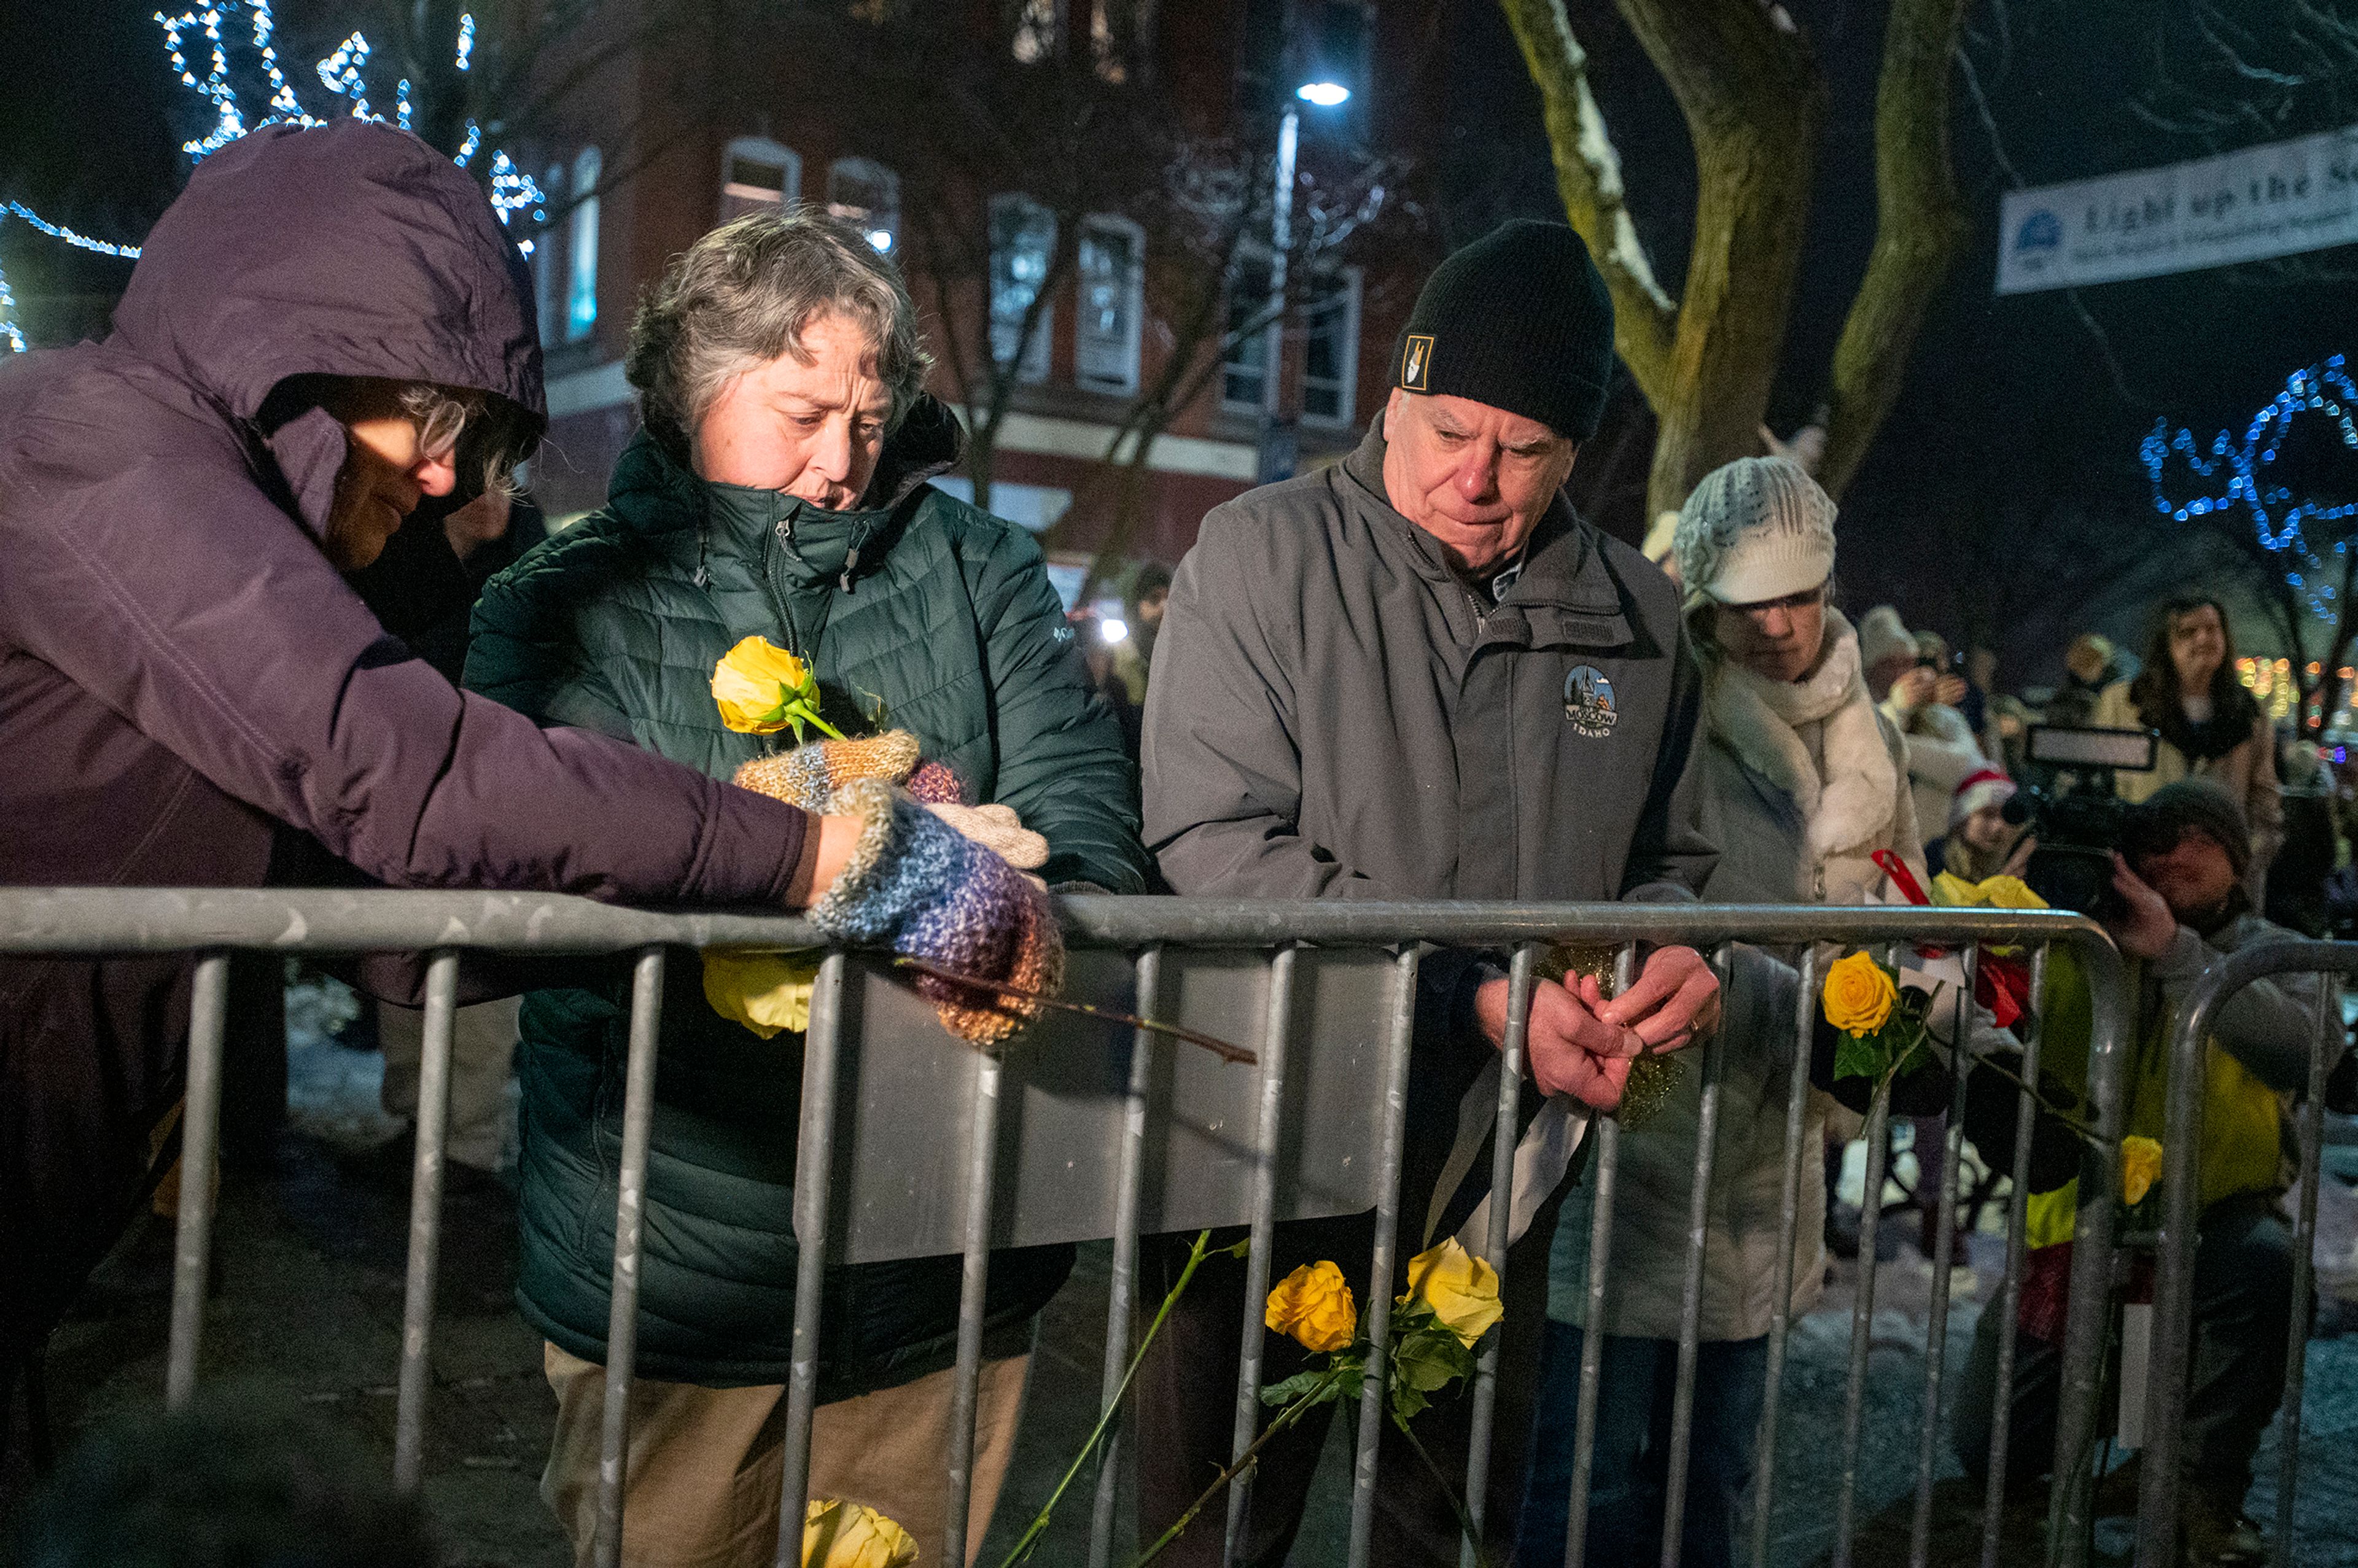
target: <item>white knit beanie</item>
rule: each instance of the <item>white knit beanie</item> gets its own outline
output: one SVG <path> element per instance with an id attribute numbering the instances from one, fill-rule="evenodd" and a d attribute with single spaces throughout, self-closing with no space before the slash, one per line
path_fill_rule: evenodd
<path id="1" fill-rule="evenodd" d="M 1741 605 L 1779 599 L 1819 586 L 1830 577 L 1835 558 L 1835 503 L 1797 462 L 1783 457 L 1738 459 L 1704 475 L 1681 510 L 1672 548 L 1687 591 L 1724 604 Z"/>
<path id="2" fill-rule="evenodd" d="M 1878 605 L 1868 611 L 1858 623 L 1857 632 L 1862 666 L 1869 670 L 1888 659 L 1903 656 L 1912 662 L 1918 655 L 1917 642 L 1893 606 Z"/>

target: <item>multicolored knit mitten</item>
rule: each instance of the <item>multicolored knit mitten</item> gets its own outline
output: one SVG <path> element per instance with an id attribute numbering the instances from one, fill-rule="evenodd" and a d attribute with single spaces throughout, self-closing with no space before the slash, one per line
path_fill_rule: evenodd
<path id="1" fill-rule="evenodd" d="M 918 767 L 920 749 L 916 736 L 905 730 L 896 730 L 860 740 L 825 740 L 803 745 L 784 753 L 754 759 L 741 765 L 732 781 L 741 787 L 764 794 L 810 811 L 824 814 L 836 810 L 832 803 L 836 792 L 855 780 L 880 779 L 892 784 L 912 780 L 913 770 L 922 775 L 927 771 Z M 946 774 L 947 771 L 928 763 L 926 767 Z"/>
<path id="2" fill-rule="evenodd" d="M 942 821 L 922 804 L 878 778 L 849 782 L 834 793 L 831 812 L 861 817 L 863 827 L 847 868 L 808 913 L 811 921 L 834 937 L 855 944 L 888 944 L 893 950 L 940 967 L 1052 996 L 1061 988 L 1065 962 L 1061 935 L 1044 895 L 998 856 Z M 1001 1041 L 1039 1014 L 1037 1004 L 925 976 L 916 982 L 951 1032 L 977 1044 Z"/>

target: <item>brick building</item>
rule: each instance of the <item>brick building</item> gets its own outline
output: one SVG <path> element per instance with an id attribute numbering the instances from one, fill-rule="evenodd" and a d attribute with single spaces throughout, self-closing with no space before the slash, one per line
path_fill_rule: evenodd
<path id="1" fill-rule="evenodd" d="M 898 167 L 923 138 L 867 134 L 877 110 L 784 28 L 724 37 L 684 23 L 692 7 L 642 0 L 607 8 L 576 59 L 546 62 L 550 80 L 564 82 L 528 165 L 552 198 L 532 256 L 547 355 L 552 438 L 533 479 L 553 520 L 593 508 L 637 419 L 622 363 L 634 303 L 673 255 L 714 224 L 768 204 L 825 204 L 903 262 L 937 361 L 932 388 L 976 426 L 985 421 L 993 367 L 1006 384 L 989 464 L 990 509 L 1043 533 L 1068 594 L 1124 503 L 1130 525 L 1115 554 L 1177 560 L 1205 512 L 1253 484 L 1265 419 L 1293 430 L 1301 467 L 1348 451 L 1383 402 L 1392 344 L 1430 257 L 1399 190 L 1427 164 L 1423 79 L 1438 8 L 1429 0 L 925 0 L 964 49 L 1002 50 L 1007 63 L 1085 69 L 1152 90 L 1130 100 L 1184 126 L 1189 145 L 1218 147 L 1251 205 L 1232 221 L 1243 235 L 1196 282 L 1226 276 L 1217 315 L 1186 357 L 1195 391 L 1172 409 L 1134 479 L 1104 460 L 1134 409 L 1188 345 L 1170 242 L 1140 210 L 1059 213 L 1022 189 L 987 189 Z M 1309 71 L 1350 81 L 1352 99 L 1337 109 L 1299 105 L 1301 193 L 1325 178 L 1355 199 L 1388 178 L 1387 210 L 1347 242 L 1321 247 L 1299 222 L 1274 405 L 1265 364 L 1269 289 L 1268 196 L 1285 81 Z M 930 202 L 969 202 L 975 232 L 988 234 L 989 262 L 956 275 L 930 264 L 904 200 L 921 184 Z M 842 28 L 892 0 L 846 0 Z M 921 82 L 893 114 L 929 114 Z M 973 477 L 961 473 L 944 484 L 971 496 Z M 990 355 L 945 351 L 962 341 Z"/>

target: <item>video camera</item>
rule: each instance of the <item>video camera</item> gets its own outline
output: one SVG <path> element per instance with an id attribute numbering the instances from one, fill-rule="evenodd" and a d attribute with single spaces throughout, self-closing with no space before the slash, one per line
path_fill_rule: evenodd
<path id="1" fill-rule="evenodd" d="M 2147 772 L 2154 768 L 2157 736 L 2150 730 L 2039 725 L 2031 728 L 2026 741 L 2030 780 L 2001 810 L 2008 823 L 2028 824 L 2039 845 L 2028 860 L 2025 881 L 2053 907 L 2082 912 L 2103 920 L 2121 913 L 2113 885 L 2113 854 L 2130 846 L 2133 807 L 2115 794 L 2115 776 L 2119 772 Z"/>

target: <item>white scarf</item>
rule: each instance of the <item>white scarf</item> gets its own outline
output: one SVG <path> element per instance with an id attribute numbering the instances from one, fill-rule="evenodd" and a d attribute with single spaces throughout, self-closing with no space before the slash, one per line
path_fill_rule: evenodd
<path id="1" fill-rule="evenodd" d="M 1826 611 L 1828 648 L 1817 669 L 1799 683 L 1769 680 L 1725 657 L 1715 660 L 1707 683 L 1706 721 L 1710 730 L 1750 768 L 1792 796 L 1808 828 L 1806 845 L 1813 866 L 1841 856 L 1863 857 L 1890 843 L 1901 780 L 1878 726 L 1875 706 L 1863 679 L 1855 634 L 1839 611 Z M 1796 727 L 1823 721 L 1823 776 Z"/>

